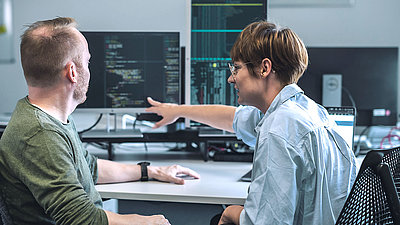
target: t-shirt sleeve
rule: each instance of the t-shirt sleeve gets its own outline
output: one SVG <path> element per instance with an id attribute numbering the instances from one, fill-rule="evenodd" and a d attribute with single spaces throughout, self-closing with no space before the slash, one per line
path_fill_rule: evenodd
<path id="1" fill-rule="evenodd" d="M 75 141 L 80 143 L 82 147 L 81 149 L 82 149 L 83 154 L 91 172 L 94 184 L 96 184 L 98 179 L 98 178 L 97 157 L 89 153 L 87 149 L 83 147 L 82 141 L 81 140 L 76 129 L 75 123 L 73 117 L 71 116 L 69 116 L 68 120 L 69 120 L 73 128 L 73 134 Z"/>
<path id="2" fill-rule="evenodd" d="M 26 145 L 20 156 L 20 164 L 15 166 L 16 173 L 20 180 L 24 183 L 38 203 L 44 210 L 46 214 L 50 215 L 58 224 L 108 224 L 106 214 L 102 209 L 95 206 L 88 196 L 78 178 L 81 174 L 77 172 L 77 162 L 75 153 L 71 150 L 72 148 L 70 141 L 64 136 L 54 131 L 40 131 L 26 141 Z M 89 165 L 95 164 L 94 158 L 86 153 Z"/>
<path id="3" fill-rule="evenodd" d="M 86 160 L 92 175 L 94 185 L 95 184 L 97 184 L 98 178 L 98 174 L 97 159 L 99 159 L 95 156 L 89 153 L 86 148 L 83 148 L 84 154 Z"/>

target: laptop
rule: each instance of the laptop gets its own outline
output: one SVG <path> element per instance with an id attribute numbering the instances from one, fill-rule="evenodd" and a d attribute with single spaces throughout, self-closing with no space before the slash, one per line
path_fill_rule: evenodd
<path id="1" fill-rule="evenodd" d="M 325 107 L 327 110 L 330 118 L 331 118 L 336 122 L 337 126 L 337 131 L 345 140 L 352 150 L 353 150 L 354 146 L 354 135 L 355 127 L 356 111 L 354 107 Z"/>
<path id="2" fill-rule="evenodd" d="M 337 126 L 337 131 L 345 140 L 352 150 L 353 150 L 354 146 L 354 135 L 355 125 L 356 111 L 354 107 L 325 107 L 328 112 L 329 116 L 329 118 L 331 118 L 336 122 Z M 244 175 L 239 179 L 242 181 L 250 182 L 251 180 L 251 170 Z"/>

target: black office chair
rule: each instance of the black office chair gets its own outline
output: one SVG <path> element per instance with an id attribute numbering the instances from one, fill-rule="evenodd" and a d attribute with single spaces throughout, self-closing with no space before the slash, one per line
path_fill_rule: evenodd
<path id="1" fill-rule="evenodd" d="M 400 147 L 384 150 L 373 150 L 368 153 L 363 161 L 354 184 L 336 223 L 336 225 L 349 224 L 393 224 L 400 225 L 400 203 L 399 199 L 400 185 Z"/>
<path id="2" fill-rule="evenodd" d="M 11 225 L 13 224 L 11 219 L 8 213 L 8 211 L 1 195 L 0 193 L 0 225 Z"/>

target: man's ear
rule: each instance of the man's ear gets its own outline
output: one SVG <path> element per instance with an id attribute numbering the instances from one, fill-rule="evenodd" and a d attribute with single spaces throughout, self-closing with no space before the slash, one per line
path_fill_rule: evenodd
<path id="1" fill-rule="evenodd" d="M 72 62 L 68 62 L 66 66 L 66 74 L 67 78 L 73 83 L 76 83 L 77 81 L 76 65 Z"/>

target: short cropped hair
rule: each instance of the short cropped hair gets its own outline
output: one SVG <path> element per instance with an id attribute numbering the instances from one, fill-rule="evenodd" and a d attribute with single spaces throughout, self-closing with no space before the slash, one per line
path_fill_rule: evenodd
<path id="1" fill-rule="evenodd" d="M 231 50 L 230 54 L 233 61 L 240 61 L 247 63 L 247 67 L 250 73 L 254 76 L 259 76 L 255 70 L 261 63 L 264 58 L 270 59 L 272 63 L 272 70 L 276 72 L 278 78 L 281 84 L 285 85 L 297 82 L 303 74 L 308 65 L 308 56 L 306 48 L 302 41 L 293 31 L 288 28 L 281 28 L 270 22 L 260 21 L 249 24 L 241 33 L 238 37 Z"/>
<path id="2" fill-rule="evenodd" d="M 21 61 L 25 76 L 28 86 L 39 87 L 47 87 L 56 83 L 60 78 L 59 74 L 64 68 L 68 60 L 71 60 L 76 63 L 79 63 L 81 44 L 79 38 L 71 29 L 78 27 L 76 21 L 72 18 L 59 17 L 51 20 L 39 21 L 31 24 L 21 36 L 20 53 L 21 51 Z"/>

